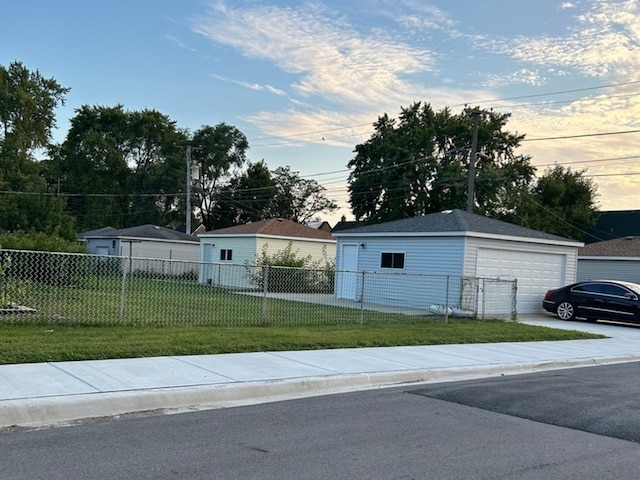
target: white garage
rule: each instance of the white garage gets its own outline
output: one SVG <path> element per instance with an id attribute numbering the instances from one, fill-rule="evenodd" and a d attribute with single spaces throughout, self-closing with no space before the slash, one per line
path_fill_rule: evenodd
<path id="1" fill-rule="evenodd" d="M 475 311 L 479 311 L 481 302 L 483 312 L 504 312 L 513 307 L 504 303 L 515 302 L 516 313 L 533 313 L 542 311 L 541 304 L 546 291 L 575 281 L 578 249 L 583 243 L 459 210 L 453 210 L 335 232 L 337 240 L 336 277 L 336 297 L 346 292 L 353 297 L 354 292 L 363 298 L 424 309 L 425 288 L 436 288 L 420 286 L 418 280 L 407 282 L 407 275 L 418 275 L 448 278 L 447 294 L 458 287 L 451 279 L 458 279 L 460 306 L 464 307 L 468 279 L 487 279 L 473 284 Z M 388 285 L 382 290 L 367 292 L 367 283 L 356 288 L 343 288 L 340 275 L 341 270 L 395 274 L 396 282 L 405 282 L 400 286 Z M 517 287 L 515 295 L 500 289 L 498 283 L 491 280 L 514 280 Z"/>

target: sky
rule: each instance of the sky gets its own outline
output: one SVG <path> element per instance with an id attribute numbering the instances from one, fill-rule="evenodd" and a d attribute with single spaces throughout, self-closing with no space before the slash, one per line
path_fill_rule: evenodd
<path id="1" fill-rule="evenodd" d="M 333 0 L 302 2 L 283 0 L 259 1 L 209 0 L 6 0 L 0 18 L 0 64 L 6 66 L 16 60 L 71 89 L 58 111 L 54 141 L 63 142 L 75 110 L 84 105 L 123 106 L 128 110 L 154 109 L 169 116 L 179 127 L 191 130 L 224 122 L 240 129 L 249 141 L 248 159 L 252 162 L 264 160 L 271 170 L 284 165 L 326 187 L 325 194 L 338 203 L 340 210 L 320 217 L 333 225 L 343 215 L 352 220 L 347 194 L 348 162 L 353 158 L 355 145 L 365 142 L 373 131 L 372 124 L 384 113 L 396 119 L 401 109 L 419 101 L 430 103 L 436 111 L 448 106 L 455 114 L 472 105 L 512 114 L 505 129 L 526 135 L 518 152 L 530 156 L 539 176 L 555 164 L 582 171 L 597 184 L 600 210 L 640 210 L 640 0 L 480 0 Z"/>

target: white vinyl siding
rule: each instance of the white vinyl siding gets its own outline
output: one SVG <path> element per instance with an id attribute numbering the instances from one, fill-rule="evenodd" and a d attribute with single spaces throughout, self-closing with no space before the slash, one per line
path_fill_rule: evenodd
<path id="1" fill-rule="evenodd" d="M 293 252 L 297 258 L 311 257 L 312 262 L 319 262 L 320 266 L 324 266 L 325 258 L 330 261 L 335 260 L 336 250 L 336 246 L 335 241 L 318 241 L 268 237 L 258 237 L 256 251 L 258 257 L 262 255 L 263 249 L 266 245 L 266 251 L 268 255 L 273 255 L 287 248 L 291 242 Z"/>
<path id="2" fill-rule="evenodd" d="M 200 238 L 201 259 L 203 263 L 200 270 L 200 282 L 202 283 L 230 288 L 250 288 L 253 270 L 247 268 L 246 264 L 254 264 L 256 256 L 255 243 L 255 238 L 205 237 Z M 221 250 L 232 251 L 232 261 L 221 261 Z"/>
<path id="3" fill-rule="evenodd" d="M 328 240 L 324 241 L 308 241 L 293 239 L 247 235 L 228 236 L 218 235 L 205 236 L 200 235 L 201 260 L 203 263 L 199 278 L 201 283 L 233 288 L 251 288 L 255 286 L 252 282 L 255 272 L 255 265 L 258 259 L 262 254 L 264 246 L 267 255 L 273 255 L 285 249 L 291 241 L 293 251 L 296 257 L 303 258 L 310 255 L 313 261 L 318 262 L 319 266 L 324 267 L 325 257 L 330 263 L 335 257 L 335 241 Z M 221 250 L 232 251 L 232 260 L 221 261 Z"/>

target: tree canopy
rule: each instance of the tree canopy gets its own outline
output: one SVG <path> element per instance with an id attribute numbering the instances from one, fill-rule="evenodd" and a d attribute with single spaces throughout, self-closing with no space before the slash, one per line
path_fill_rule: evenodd
<path id="1" fill-rule="evenodd" d="M 592 179 L 583 177 L 585 170 L 573 171 L 567 168 L 557 165 L 547 170 L 532 186 L 527 193 L 521 196 L 520 202 L 513 218 L 506 218 L 520 225 L 558 235 L 582 241 L 586 230 L 594 225 L 597 219 L 597 189 Z"/>
<path id="2" fill-rule="evenodd" d="M 447 108 L 435 113 L 430 105 L 419 102 L 402 109 L 398 121 L 385 114 L 374 123 L 375 130 L 370 139 L 355 147 L 355 157 L 347 164 L 351 170 L 349 181 L 350 202 L 355 218 L 372 223 L 393 220 L 455 208 L 465 208 L 467 203 L 468 177 L 473 118 L 465 112 L 455 115 Z M 515 151 L 524 136 L 504 131 L 509 115 L 488 111 L 479 111 L 474 212 L 482 214 L 493 215 L 513 207 L 512 190 L 528 185 L 535 172 L 527 156 L 518 155 Z"/>
<path id="3" fill-rule="evenodd" d="M 8 68 L 0 66 L 0 189 L 4 193 L 0 197 L 0 230 L 9 232 L 26 231 L 39 231 L 72 239 L 74 230 L 73 219 L 65 213 L 65 203 L 63 198 L 57 197 L 45 180 L 43 165 L 36 160 L 36 152 L 46 152 L 51 146 L 52 131 L 55 127 L 55 108 L 64 103 L 65 96 L 69 89 L 62 86 L 53 78 L 46 78 L 37 71 L 30 71 L 20 62 L 12 62 Z"/>
<path id="4" fill-rule="evenodd" d="M 314 180 L 303 178 L 289 167 L 279 167 L 270 172 L 265 162 L 262 161 L 254 164 L 249 164 L 248 168 L 233 177 L 227 186 L 221 189 L 216 199 L 216 228 L 270 218 L 282 218 L 301 223 L 305 223 L 313 219 L 318 213 L 334 211 L 338 206 L 324 194 L 325 189 Z"/>
<path id="5" fill-rule="evenodd" d="M 147 223 L 166 225 L 178 215 L 179 197 L 178 187 L 185 183 L 183 154 L 177 145 L 185 139 L 184 135 L 168 117 L 154 110 L 126 111 L 122 105 L 111 107 L 85 105 L 77 109 L 66 138 L 49 165 L 49 173 L 53 180 L 57 180 L 62 193 L 69 195 L 69 211 L 77 219 L 79 228 L 86 230 L 108 226 L 120 228 Z"/>

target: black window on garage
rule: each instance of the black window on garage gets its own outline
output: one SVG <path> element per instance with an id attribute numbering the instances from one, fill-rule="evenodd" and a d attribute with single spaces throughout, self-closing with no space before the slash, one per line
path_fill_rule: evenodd
<path id="1" fill-rule="evenodd" d="M 381 252 L 381 268 L 403 269 L 405 261 L 405 253 L 385 252 Z"/>
<path id="2" fill-rule="evenodd" d="M 221 249 L 220 252 L 220 260 L 223 261 L 231 261 L 232 259 L 232 250 L 230 249 Z"/>

